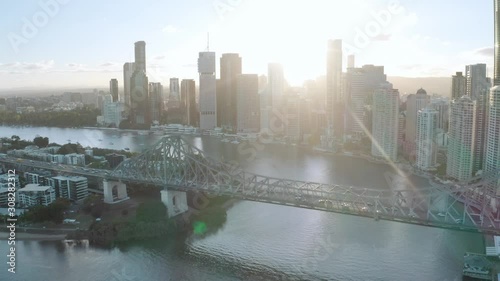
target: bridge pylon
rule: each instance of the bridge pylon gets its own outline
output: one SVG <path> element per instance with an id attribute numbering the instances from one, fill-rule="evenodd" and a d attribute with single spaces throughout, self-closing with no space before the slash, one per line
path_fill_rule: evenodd
<path id="1" fill-rule="evenodd" d="M 103 182 L 104 202 L 108 204 L 113 204 L 121 202 L 129 199 L 127 192 L 126 186 L 127 185 L 122 182 L 114 181 L 109 181 L 105 179 L 104 178 Z"/>
<path id="2" fill-rule="evenodd" d="M 167 213 L 169 218 L 174 217 L 178 215 L 188 211 L 189 208 L 187 202 L 187 193 L 185 192 L 165 189 L 161 191 L 161 200 L 167 209 Z"/>

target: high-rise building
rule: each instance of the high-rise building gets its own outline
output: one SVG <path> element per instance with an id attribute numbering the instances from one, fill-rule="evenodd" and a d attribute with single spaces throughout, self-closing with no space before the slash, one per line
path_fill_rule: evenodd
<path id="1" fill-rule="evenodd" d="M 360 68 L 349 68 L 345 78 L 346 84 L 346 110 L 345 119 L 346 127 L 345 134 L 350 136 L 354 139 L 358 140 L 367 135 L 366 133 L 372 127 L 366 128 L 365 123 L 366 118 L 365 117 L 366 105 L 371 105 L 374 91 L 379 88 L 382 83 L 386 82 L 386 77 L 383 66 L 365 65 Z"/>
<path id="2" fill-rule="evenodd" d="M 259 132 L 260 126 L 260 104 L 258 90 L 258 74 L 241 74 L 236 77 L 237 101 L 237 132 L 242 133 L 255 133 Z"/>
<path id="3" fill-rule="evenodd" d="M 141 71 L 143 71 L 146 75 L 146 43 L 143 41 L 137 41 L 139 42 L 135 42 L 135 69 Z"/>
<path id="4" fill-rule="evenodd" d="M 474 101 L 476 101 L 475 134 L 475 141 L 476 143 L 474 147 L 475 151 L 473 157 L 474 161 L 473 174 L 483 169 L 484 160 L 487 117 L 487 106 L 489 89 L 491 85 L 489 80 L 486 76 L 486 64 L 466 65 L 466 94 Z"/>
<path id="5" fill-rule="evenodd" d="M 116 79 L 111 79 L 110 82 L 110 93 L 112 97 L 112 101 L 114 102 L 118 102 L 119 100 L 118 82 L 118 80 Z"/>
<path id="6" fill-rule="evenodd" d="M 486 64 L 477 64 L 473 65 L 466 65 L 466 94 L 470 96 L 472 100 L 476 100 L 480 94 L 484 91 L 485 88 L 488 88 L 487 76 L 486 73 L 487 73 Z"/>
<path id="7" fill-rule="evenodd" d="M 179 78 L 170 78 L 170 83 L 169 92 L 170 90 L 169 96 L 169 100 L 174 100 L 179 102 L 180 100 Z"/>
<path id="8" fill-rule="evenodd" d="M 494 84 L 495 86 L 500 85 L 500 0 L 495 0 L 494 3 L 494 40 L 495 44 L 494 65 Z"/>
<path id="9" fill-rule="evenodd" d="M 229 131 L 235 131 L 237 119 L 237 104 L 236 81 L 236 77 L 242 73 L 242 59 L 237 53 L 227 53 L 222 55 L 220 62 L 220 88 L 217 92 L 218 111 L 217 115 L 220 120 L 220 126 Z"/>
<path id="10" fill-rule="evenodd" d="M 151 121 L 153 122 L 155 121 L 160 122 L 162 118 L 163 108 L 164 103 L 163 102 L 163 87 L 161 83 L 157 82 L 152 82 L 150 83 L 149 84 L 149 89 L 150 111 Z"/>
<path id="11" fill-rule="evenodd" d="M 460 181 L 464 181 L 470 179 L 473 175 L 473 163 L 475 139 L 475 129 L 476 103 L 468 96 L 465 95 L 460 98 L 453 100 L 451 104 L 451 108 L 449 132 L 448 141 L 447 170 L 446 169 L 447 176 Z"/>
<path id="12" fill-rule="evenodd" d="M 283 68 L 281 64 L 277 63 L 269 63 L 268 66 L 268 93 L 270 102 L 270 106 L 274 108 L 278 108 L 282 107 L 283 103 L 284 87 L 285 87 L 284 76 Z"/>
<path id="13" fill-rule="evenodd" d="M 416 141 L 417 129 L 417 115 L 418 111 L 428 106 L 430 102 L 430 97 L 425 90 L 421 88 L 418 90 L 416 94 L 411 94 L 407 97 L 407 101 L 406 118 L 405 135 L 405 139 L 410 145 L 410 147 L 414 147 Z"/>
<path id="14" fill-rule="evenodd" d="M 85 199 L 88 195 L 88 182 L 87 178 L 79 176 L 65 177 L 67 176 L 58 176 L 50 179 L 50 185 L 54 188 L 57 198 L 66 198 L 72 201 L 79 201 Z"/>
<path id="15" fill-rule="evenodd" d="M 452 100 L 461 98 L 462 96 L 466 94 L 466 78 L 467 77 L 463 76 L 462 72 L 457 72 L 455 73 L 457 74 L 452 76 L 452 83 L 451 96 Z"/>
<path id="16" fill-rule="evenodd" d="M 435 109 L 438 113 L 437 118 L 436 129 L 440 130 L 443 132 L 448 132 L 449 114 L 449 101 L 445 99 L 432 99 L 431 102 L 431 107 Z"/>
<path id="17" fill-rule="evenodd" d="M 200 52 L 198 60 L 198 69 L 200 82 L 199 89 L 199 98 L 200 120 L 200 130 L 210 130 L 217 127 L 217 106 L 216 89 L 215 66 L 215 52 Z"/>
<path id="18" fill-rule="evenodd" d="M 419 110 L 417 114 L 416 158 L 416 165 L 419 169 L 424 170 L 433 170 L 437 165 L 437 153 L 438 147 L 434 140 L 436 132 L 436 127 L 435 127 L 437 116 L 437 111 L 427 106 L 426 108 Z"/>
<path id="19" fill-rule="evenodd" d="M 327 72 L 326 109 L 328 123 L 327 134 L 330 137 L 341 137 L 344 133 L 344 100 L 341 94 L 342 64 L 342 41 L 337 39 L 328 41 L 327 56 Z"/>
<path id="20" fill-rule="evenodd" d="M 355 66 L 355 56 L 352 54 L 347 57 L 348 59 L 347 68 L 354 68 Z"/>
<path id="21" fill-rule="evenodd" d="M 134 64 L 135 68 L 130 81 L 130 118 L 132 123 L 142 125 L 149 126 L 151 123 L 148 78 L 146 75 L 145 41 L 139 41 L 135 43 L 135 62 Z"/>
<path id="22" fill-rule="evenodd" d="M 488 104 L 488 117 L 487 132 L 484 167 L 484 171 L 486 174 L 493 173 L 496 178 L 500 169 L 500 86 L 494 86 L 490 91 L 489 99 Z M 489 186 L 492 190 L 496 190 L 497 196 L 500 190 L 496 189 L 500 186 L 497 181 Z"/>
<path id="23" fill-rule="evenodd" d="M 393 88 L 392 84 L 389 83 L 385 83 L 375 90 L 373 94 L 372 119 L 372 143 L 371 152 L 374 157 L 381 157 L 387 160 L 393 161 L 397 161 L 398 136 L 399 122 L 399 91 Z"/>
<path id="24" fill-rule="evenodd" d="M 186 124 L 194 127 L 198 126 L 198 122 L 199 116 L 197 107 L 196 102 L 196 96 L 195 81 L 191 79 L 183 79 L 181 82 L 181 101 L 185 99 L 185 104 L 181 102 L 181 105 L 184 104 L 186 120 Z"/>
<path id="25" fill-rule="evenodd" d="M 300 124 L 300 110 L 301 100 L 297 93 L 286 94 L 286 119 L 287 121 L 285 125 L 285 135 L 289 138 L 294 142 L 296 142 L 299 140 L 301 131 Z"/>
<path id="26" fill-rule="evenodd" d="M 134 73 L 135 69 L 135 63 L 131 62 L 126 62 L 123 67 L 124 81 L 124 102 L 126 106 L 127 112 L 129 112 L 129 108 L 131 104 L 130 99 L 131 88 L 130 85 L 132 74 Z"/>

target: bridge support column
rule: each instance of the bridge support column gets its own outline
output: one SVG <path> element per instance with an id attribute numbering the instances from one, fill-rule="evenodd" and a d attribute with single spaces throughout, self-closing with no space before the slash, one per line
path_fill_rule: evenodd
<path id="1" fill-rule="evenodd" d="M 178 215 L 188 211 L 187 196 L 185 192 L 180 191 L 166 190 L 166 189 L 161 191 L 161 200 L 167 209 L 169 219 L 170 218 Z"/>
<path id="2" fill-rule="evenodd" d="M 104 202 L 108 204 L 112 204 L 127 200 L 129 199 L 127 192 L 126 186 L 125 184 L 121 182 L 111 181 L 104 180 L 103 182 Z"/>

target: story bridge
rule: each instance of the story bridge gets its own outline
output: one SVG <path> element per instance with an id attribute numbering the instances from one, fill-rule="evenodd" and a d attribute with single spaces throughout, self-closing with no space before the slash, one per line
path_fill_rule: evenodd
<path id="1" fill-rule="evenodd" d="M 139 155 L 124 161 L 111 172 L 101 170 L 81 171 L 71 168 L 69 172 L 103 178 L 103 182 L 105 202 L 112 203 L 117 199 L 127 199 L 126 183 L 135 183 L 162 186 L 161 199 L 167 208 L 169 217 L 175 216 L 188 211 L 186 191 L 201 191 L 215 196 L 224 195 L 239 199 L 291 206 L 368 217 L 385 220 L 469 231 L 479 231 L 496 234 L 500 234 L 500 225 L 499 214 L 494 206 L 498 206 L 499 198 L 496 194 L 496 187 L 498 183 L 498 172 L 491 173 L 463 182 L 448 184 L 435 184 L 427 188 L 402 188 L 376 189 L 310 182 L 271 177 L 247 172 L 232 164 L 212 159 L 199 149 L 187 142 L 180 136 L 166 136 Z"/>

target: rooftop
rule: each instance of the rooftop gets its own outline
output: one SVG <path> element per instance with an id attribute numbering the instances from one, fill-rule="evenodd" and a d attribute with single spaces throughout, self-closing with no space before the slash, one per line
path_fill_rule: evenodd
<path id="1" fill-rule="evenodd" d="M 19 190 L 21 192 L 32 192 L 45 191 L 51 188 L 51 186 L 41 186 L 38 184 L 27 184 L 25 187 Z"/>

